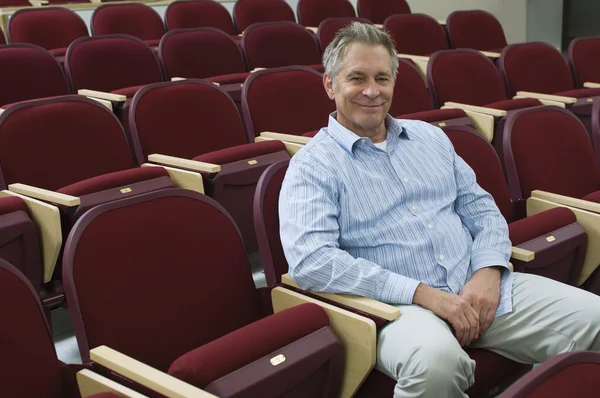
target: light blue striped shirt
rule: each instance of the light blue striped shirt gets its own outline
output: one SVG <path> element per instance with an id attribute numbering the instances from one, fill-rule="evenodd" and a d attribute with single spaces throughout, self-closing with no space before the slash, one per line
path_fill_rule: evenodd
<path id="1" fill-rule="evenodd" d="M 514 276 L 507 267 L 511 249 L 506 222 L 497 208 L 492 197 L 477 185 L 474 172 L 456 153 L 447 136 L 438 128 L 424 122 L 386 118 L 387 134 L 387 151 L 376 148 L 370 139 L 360 137 L 337 123 L 335 113 L 330 116 L 328 127 L 323 129 L 292 158 L 281 190 L 279 206 L 281 240 L 291 276 L 302 288 L 317 291 L 353 294 L 372 298 L 391 304 L 412 304 L 414 292 L 420 282 L 441 290 L 457 294 L 476 270 L 489 266 L 502 266 L 501 295 L 496 317 L 512 311 L 512 287 Z"/>

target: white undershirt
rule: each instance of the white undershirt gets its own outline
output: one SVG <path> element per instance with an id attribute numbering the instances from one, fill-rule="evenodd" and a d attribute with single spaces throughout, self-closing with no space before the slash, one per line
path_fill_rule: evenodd
<path id="1" fill-rule="evenodd" d="M 382 141 L 384 142 L 377 143 L 373 143 L 373 145 L 380 149 L 384 151 L 387 151 L 387 140 Z"/>

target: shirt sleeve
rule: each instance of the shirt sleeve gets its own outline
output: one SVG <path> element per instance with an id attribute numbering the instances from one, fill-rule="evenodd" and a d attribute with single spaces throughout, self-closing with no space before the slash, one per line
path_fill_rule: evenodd
<path id="1" fill-rule="evenodd" d="M 338 182 L 335 177 L 318 165 L 312 164 L 304 159 L 293 159 L 285 177 L 279 199 L 280 235 L 283 248 L 289 267 L 289 274 L 302 289 L 323 292 L 352 294 L 370 298 L 391 304 L 412 304 L 414 293 L 420 282 L 387 270 L 372 262 L 361 258 L 355 258 L 339 247 L 340 230 L 338 220 L 340 211 L 339 198 L 343 188 Z"/>
<path id="2" fill-rule="evenodd" d="M 455 175 L 457 186 L 457 198 L 455 202 L 455 210 L 473 238 L 470 266 L 473 272 L 485 267 L 496 266 L 504 267 L 508 271 L 508 263 L 511 251 L 511 244 L 508 234 L 508 227 L 506 221 L 496 205 L 493 197 L 477 184 L 475 173 L 463 159 L 455 153 L 453 149 Z"/>

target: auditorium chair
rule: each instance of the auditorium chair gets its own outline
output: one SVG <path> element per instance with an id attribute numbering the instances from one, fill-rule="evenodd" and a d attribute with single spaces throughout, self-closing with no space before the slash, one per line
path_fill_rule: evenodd
<path id="1" fill-rule="evenodd" d="M 297 4 L 297 8 L 296 12 L 299 24 L 310 28 L 314 31 L 324 19 L 331 18 L 349 18 L 356 17 L 356 13 L 352 4 L 347 0 L 299 0 Z"/>
<path id="2" fill-rule="evenodd" d="M 588 351 L 580 351 L 561 354 L 541 364 L 527 374 L 522 377 L 501 394 L 498 398 L 560 398 L 567 397 L 590 398 L 596 397 L 600 388 L 600 353 Z"/>
<path id="3" fill-rule="evenodd" d="M 176 0 L 168 5 L 165 12 L 165 25 L 167 30 L 209 27 L 221 30 L 231 36 L 237 37 L 237 31 L 228 10 L 220 3 L 213 0 Z"/>
<path id="4" fill-rule="evenodd" d="M 133 99 L 131 110 L 131 131 L 137 158 L 173 167 L 181 167 L 203 173 L 205 192 L 217 201 L 230 213 L 240 229 L 249 253 L 255 252 L 257 248 L 252 217 L 252 202 L 256 184 L 265 168 L 277 161 L 290 158 L 285 146 L 281 141 L 259 142 L 249 140 L 235 105 L 223 90 L 209 82 L 195 79 L 187 79 L 182 81 L 151 84 L 140 90 Z"/>
<path id="5" fill-rule="evenodd" d="M 533 108 L 516 111 L 508 116 L 500 138 L 503 145 L 502 160 L 509 186 L 509 192 L 513 201 L 521 201 L 527 199 L 527 213 L 537 212 L 558 206 L 570 208 L 576 215 L 578 221 L 587 232 L 589 242 L 583 268 L 576 285 L 598 294 L 600 293 L 600 273 L 597 269 L 600 262 L 595 242 L 599 235 L 600 187 L 600 171 L 588 133 L 581 122 L 574 114 L 560 107 L 549 106 L 538 108 Z"/>
<path id="6" fill-rule="evenodd" d="M 343 18 L 328 18 L 323 20 L 318 26 L 316 34 L 317 39 L 321 52 L 324 52 L 327 47 L 333 40 L 335 36 L 339 30 L 354 22 L 358 22 L 362 23 L 371 24 L 369 20 L 363 18 L 351 17 L 345 17 Z"/>
<path id="7" fill-rule="evenodd" d="M 67 299 L 82 359 L 95 361 L 95 353 L 106 345 L 151 367 L 220 397 L 338 397 L 352 377 L 347 377 L 349 365 L 343 366 L 357 349 L 374 353 L 372 321 L 336 308 L 282 289 L 255 288 L 243 243 L 235 223 L 220 205 L 206 195 L 179 189 L 171 189 L 142 195 L 102 205 L 84 214 L 69 236 L 63 263 Z"/>
<path id="8" fill-rule="evenodd" d="M 446 28 L 451 46 L 456 49 L 465 48 L 500 53 L 507 44 L 503 28 L 499 21 L 489 12 L 482 10 L 458 10 L 449 14 L 446 20 Z"/>
<path id="9" fill-rule="evenodd" d="M 595 36 L 593 37 L 579 37 L 572 40 L 569 45 L 568 50 L 568 61 L 573 77 L 574 83 L 576 88 L 596 88 L 600 87 L 600 59 L 598 56 L 600 49 L 600 37 Z"/>
<path id="10" fill-rule="evenodd" d="M 105 4 L 100 6 L 95 9 L 91 17 L 90 26 L 91 31 L 94 36 L 121 34 L 131 35 L 145 41 L 150 47 L 156 47 L 165 31 L 164 23 L 156 10 L 149 6 L 141 3 L 130 3 L 126 4 Z"/>
<path id="11" fill-rule="evenodd" d="M 560 51 L 549 44 L 541 42 L 532 42 L 528 43 L 511 44 L 504 49 L 498 63 L 499 70 L 510 96 L 537 98 L 559 102 L 578 116 L 589 131 L 591 127 L 591 110 L 593 102 L 600 100 L 600 88 L 577 88 L 573 82 L 572 76 L 567 63 Z"/>
<path id="12" fill-rule="evenodd" d="M 406 0 L 357 0 L 357 8 L 358 16 L 369 20 L 375 24 L 383 24 L 388 17 L 398 14 L 410 14 L 411 10 L 409 5 Z"/>
<path id="13" fill-rule="evenodd" d="M 277 22 L 286 21 L 296 23 L 296 19 L 293 10 L 287 2 L 283 0 L 237 0 L 234 5 L 232 14 L 234 23 L 240 33 L 244 32 L 250 26 L 256 23 L 267 22 Z"/>
<path id="14" fill-rule="evenodd" d="M 365 312 L 378 305 L 383 309 L 387 307 L 396 308 L 374 300 L 349 295 L 308 292 L 300 290 L 298 286 L 287 274 L 288 265 L 283 254 L 279 236 L 278 201 L 280 188 L 288 165 L 288 161 L 283 161 L 269 167 L 262 176 L 257 188 L 254 205 L 255 222 L 261 257 L 267 279 L 270 286 L 279 286 L 278 289 L 289 289 L 298 293 L 316 297 L 338 305 L 350 306 L 365 316 Z M 528 370 L 530 366 L 514 362 L 490 351 L 479 349 L 466 349 L 467 353 L 477 362 L 475 373 L 475 384 L 466 391 L 472 397 L 483 397 L 496 392 L 504 385 Z M 396 381 L 376 370 L 372 370 L 355 396 L 360 398 L 373 397 L 389 397 L 393 395 L 394 388 Z M 392 315 L 385 318 L 379 318 L 378 327 L 382 326 L 388 321 L 395 319 Z"/>
<path id="15" fill-rule="evenodd" d="M 431 16 L 424 14 L 408 14 L 392 15 L 386 19 L 383 25 L 383 30 L 387 32 L 394 41 L 396 51 L 400 54 L 408 55 L 429 56 L 435 52 L 441 50 L 445 50 L 450 48 L 444 28 Z"/>

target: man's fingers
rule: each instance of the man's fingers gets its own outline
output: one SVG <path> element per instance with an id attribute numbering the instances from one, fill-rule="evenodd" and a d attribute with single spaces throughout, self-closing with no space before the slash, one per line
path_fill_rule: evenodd
<path id="1" fill-rule="evenodd" d="M 462 317 L 458 316 L 460 317 L 457 317 L 452 321 L 451 322 L 453 326 L 455 331 L 455 335 L 461 347 L 464 346 L 467 339 L 467 332 L 468 328 L 467 327 L 468 323 L 467 320 Z"/>
<path id="2" fill-rule="evenodd" d="M 491 308 L 489 308 L 483 319 L 484 319 L 483 325 L 480 329 L 480 334 L 482 334 L 489 329 L 495 317 L 495 309 Z"/>

